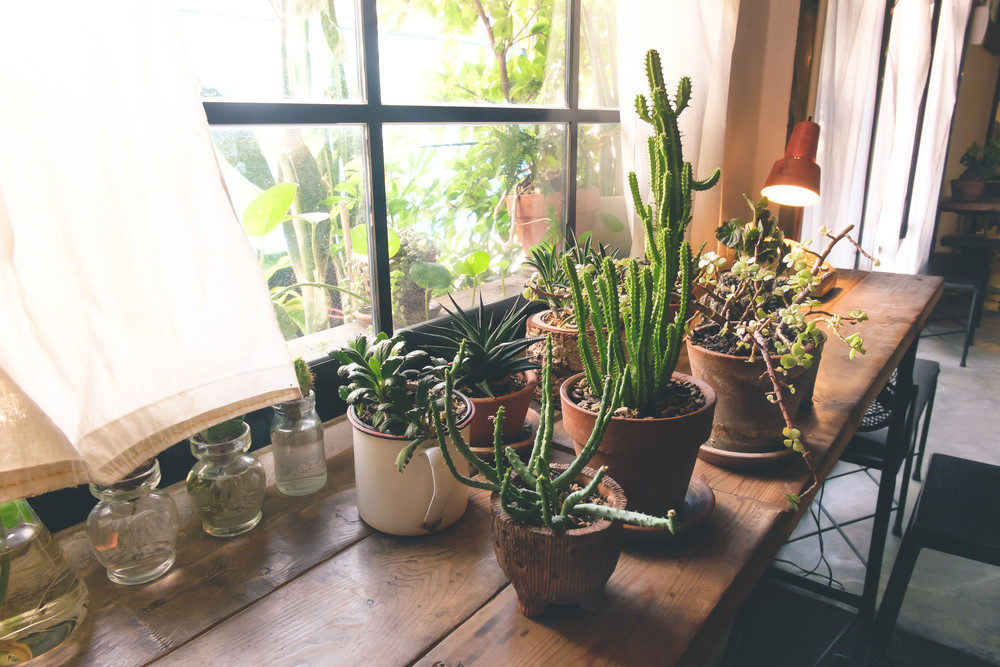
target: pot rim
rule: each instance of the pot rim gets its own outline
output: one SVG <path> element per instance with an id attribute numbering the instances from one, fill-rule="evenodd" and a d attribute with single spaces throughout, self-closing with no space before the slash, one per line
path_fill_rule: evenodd
<path id="1" fill-rule="evenodd" d="M 729 360 L 739 361 L 743 363 L 748 363 L 749 357 L 734 355 L 718 352 L 711 350 L 692 341 L 689 335 L 684 339 L 688 346 L 696 348 L 701 352 L 708 356 L 720 357 Z M 814 345 L 806 350 L 821 350 L 829 338 L 825 332 L 819 329 L 819 333 L 822 337 L 821 341 L 818 345 Z M 706 327 L 710 326 L 714 323 L 707 323 L 695 328 L 694 332 Z M 779 361 L 782 355 L 770 355 L 771 361 Z M 759 356 L 749 363 L 764 362 Z"/>
<path id="2" fill-rule="evenodd" d="M 515 374 L 526 377 L 526 385 L 520 389 L 501 396 L 477 398 L 478 397 L 467 397 L 470 402 L 474 405 L 485 405 L 493 403 L 499 404 L 511 399 L 513 397 L 517 397 L 530 391 L 533 393 L 538 384 L 537 370 L 528 370 Z"/>
<path id="3" fill-rule="evenodd" d="M 408 441 L 411 439 L 402 436 L 382 433 L 375 430 L 369 425 L 363 422 L 358 415 L 353 405 L 348 407 L 347 416 L 349 422 L 353 428 L 361 432 L 374 437 L 397 442 Z M 462 419 L 456 424 L 459 429 L 463 428 L 470 423 L 475 413 L 475 406 L 467 396 L 460 392 L 454 390 L 453 394 L 457 396 L 466 406 L 466 412 Z"/>
<path id="4" fill-rule="evenodd" d="M 522 523 L 506 513 L 499 501 L 499 495 L 495 490 L 491 495 L 491 510 L 496 511 L 506 520 L 516 525 L 519 529 L 532 534 L 547 536 L 563 536 L 574 537 L 587 535 L 609 529 L 613 523 L 610 519 L 595 519 L 589 526 L 570 529 L 557 533 L 553 530 L 544 526 L 534 526 Z M 607 499 L 613 508 L 626 509 L 627 499 L 621 485 L 606 473 L 599 484 L 606 486 L 611 495 Z M 578 484 L 580 479 L 584 480 L 581 486 L 585 484 L 597 474 L 597 470 L 586 465 L 575 480 Z M 558 464 L 552 463 L 549 469 L 563 471 L 568 468 L 568 464 Z M 616 501 L 611 504 L 612 499 Z"/>
<path id="5" fill-rule="evenodd" d="M 579 334 L 579 327 L 555 326 L 544 321 L 544 316 L 553 312 L 551 307 L 537 312 L 529 316 L 529 322 L 542 329 L 557 333 L 571 335 L 575 336 Z"/>
<path id="6" fill-rule="evenodd" d="M 717 395 L 714 389 L 706 382 L 693 376 L 675 371 L 672 375 L 672 379 L 682 378 L 695 384 L 701 391 L 705 399 L 705 404 L 698 409 L 691 412 L 670 417 L 640 418 L 617 416 L 612 416 L 611 420 L 621 423 L 650 424 L 650 423 L 667 424 L 700 416 L 705 412 L 713 409 L 717 399 Z M 596 412 L 583 408 L 573 401 L 567 388 L 585 378 L 585 371 L 570 376 L 560 385 L 559 394 L 563 403 L 580 412 L 596 416 Z"/>

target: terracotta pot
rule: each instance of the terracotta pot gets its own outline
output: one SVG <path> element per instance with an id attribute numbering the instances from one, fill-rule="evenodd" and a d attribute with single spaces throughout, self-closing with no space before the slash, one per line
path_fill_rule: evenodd
<path id="1" fill-rule="evenodd" d="M 516 437 L 523 427 L 528 410 L 538 383 L 535 371 L 527 371 L 521 374 L 526 380 L 526 386 L 519 390 L 503 396 L 491 398 L 470 398 L 474 408 L 474 414 L 470 427 L 470 446 L 483 446 L 492 445 L 493 441 L 494 424 L 491 419 L 501 405 L 506 408 L 502 430 L 504 441 Z"/>
<path id="2" fill-rule="evenodd" d="M 766 364 L 759 357 L 749 364 L 747 358 L 715 352 L 694 344 L 687 340 L 687 349 L 692 375 L 711 384 L 719 396 L 710 441 L 711 446 L 720 449 L 744 453 L 756 453 L 782 450 L 782 430 L 785 426 L 779 407 L 767 400 L 766 395 L 773 387 L 766 373 Z M 798 412 L 803 394 L 798 390 L 788 398 L 789 413 L 793 415 Z M 795 385 L 806 369 L 798 367 L 790 370 L 785 379 Z M 776 366 L 780 366 L 777 355 L 772 360 Z"/>
<path id="3" fill-rule="evenodd" d="M 563 213 L 563 198 L 562 193 L 543 194 L 538 192 L 515 195 L 508 195 L 505 200 L 506 208 L 514 226 L 515 233 L 526 255 L 530 255 L 530 248 L 544 239 L 551 225 L 558 225 Z M 555 210 L 555 221 L 548 217 L 550 208 Z"/>
<path id="4" fill-rule="evenodd" d="M 586 527 L 556 533 L 548 528 L 526 525 L 514 520 L 503 510 L 497 492 L 491 496 L 492 532 L 494 548 L 498 563 L 517 593 L 519 609 L 524 616 L 531 617 L 540 614 L 548 603 L 565 604 L 590 601 L 600 593 L 616 567 L 623 540 L 622 524 L 618 521 L 598 520 Z M 599 493 L 606 498 L 610 506 L 622 509 L 626 507 L 626 498 L 621 486 L 606 475 L 598 486 Z M 597 473 L 592 468 L 585 468 L 576 481 L 583 486 Z M 552 464 L 552 470 L 566 470 L 565 465 Z"/>
<path id="5" fill-rule="evenodd" d="M 553 312 L 549 309 L 530 315 L 526 324 L 526 337 L 551 335 L 552 339 L 552 400 L 558 400 L 560 386 L 566 378 L 583 370 L 578 344 L 579 330 L 575 327 L 553 326 L 544 320 Z M 530 345 L 527 350 L 527 357 L 540 365 L 544 364 L 546 348 L 545 340 Z M 595 343 L 593 329 L 589 329 L 588 336 L 593 346 Z M 540 391 L 536 397 L 541 400 Z"/>
<path id="6" fill-rule="evenodd" d="M 411 442 L 408 438 L 380 433 L 361 420 L 352 405 L 346 413 L 353 432 L 356 503 L 361 520 L 377 530 L 394 535 L 424 535 L 450 526 L 461 518 L 468 505 L 468 488 L 452 475 L 442 455 L 436 438 L 427 439 L 417 447 L 411 460 L 402 473 L 397 472 L 395 461 L 400 451 Z M 468 437 L 468 423 L 474 416 L 474 408 L 468 398 L 456 391 L 456 397 L 469 408 L 457 425 L 464 437 Z M 465 461 L 453 444 L 449 443 L 449 452 L 453 461 Z"/>
<path id="7" fill-rule="evenodd" d="M 820 342 L 814 349 L 809 351 L 813 358 L 813 362 L 810 368 L 805 370 L 794 385 L 796 393 L 800 395 L 800 411 L 804 411 L 811 407 L 819 366 L 821 360 L 823 349 L 827 340 L 827 335 L 820 331 Z"/>
<path id="8" fill-rule="evenodd" d="M 978 199 L 983 193 L 985 188 L 985 181 L 974 181 L 953 179 L 951 182 L 951 195 L 953 200 L 960 201 L 970 201 Z"/>
<path id="9" fill-rule="evenodd" d="M 673 379 L 694 382 L 705 397 L 705 404 L 696 411 L 676 417 L 638 419 L 614 416 L 609 423 L 597 452 L 590 463 L 596 466 L 606 465 L 627 491 L 630 500 L 629 508 L 661 516 L 671 509 L 681 509 L 688 489 L 699 449 L 710 435 L 716 403 L 716 394 L 712 387 L 697 378 L 674 372 Z M 574 442 L 574 448 L 578 454 L 589 438 L 596 420 L 596 413 L 580 408 L 570 397 L 570 391 L 585 375 L 581 373 L 567 379 L 560 388 L 560 395 L 564 427 Z"/>

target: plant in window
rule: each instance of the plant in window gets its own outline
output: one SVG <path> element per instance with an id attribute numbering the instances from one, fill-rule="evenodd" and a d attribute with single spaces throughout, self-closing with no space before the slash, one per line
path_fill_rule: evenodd
<path id="1" fill-rule="evenodd" d="M 1000 170 L 1000 143 L 995 139 L 991 139 L 982 146 L 975 142 L 969 146 L 961 158 L 961 163 L 965 168 L 957 179 L 952 180 L 952 196 L 959 200 L 973 200 L 979 197 L 984 190 L 985 181 L 995 178 Z"/>
<path id="2" fill-rule="evenodd" d="M 522 431 L 528 409 L 537 384 L 536 370 L 540 366 L 524 356 L 524 349 L 541 338 L 522 338 L 520 334 L 528 304 L 511 309 L 497 316 L 488 314 L 482 302 L 473 312 L 463 310 L 451 299 L 455 310 L 446 309 L 453 319 L 448 324 L 432 327 L 418 334 L 408 334 L 428 353 L 444 359 L 454 359 L 460 349 L 464 351 L 454 371 L 457 388 L 471 398 L 476 413 L 470 425 L 470 440 L 474 446 L 488 446 L 493 431 L 491 419 L 502 405 L 509 418 L 502 436 L 509 442 L 516 438 Z"/>
<path id="3" fill-rule="evenodd" d="M 755 457 L 760 462 L 781 460 L 772 453 L 783 451 L 782 446 L 801 453 L 811 471 L 813 462 L 794 419 L 801 405 L 810 401 L 826 336 L 820 325 L 848 346 L 850 357 L 865 353 L 860 333 L 843 334 L 843 325 L 866 321 L 866 314 L 857 310 L 842 317 L 819 309 L 820 302 L 809 296 L 821 281 L 821 267 L 835 244 L 844 239 L 854 242 L 848 235 L 853 225 L 836 235 L 821 229 L 828 241 L 821 253 L 814 253 L 807 244 L 791 244 L 785 241 L 766 210 L 766 199 L 752 206 L 754 218 L 746 223 L 733 219 L 720 226 L 718 236 L 735 241 L 736 258 L 728 272 L 721 271 L 728 262 L 711 252 L 701 258 L 699 282 L 704 291 L 701 311 L 707 322 L 692 332 L 687 343 L 692 373 L 712 385 L 720 393 L 711 436 L 703 450 L 712 462 L 722 465 L 737 465 Z M 788 500 L 795 505 L 799 497 L 791 495 Z"/>
<path id="4" fill-rule="evenodd" d="M 338 392 L 348 406 L 348 419 L 353 427 L 354 459 L 358 511 L 364 521 L 380 531 L 401 535 L 425 534 L 450 525 L 460 518 L 467 506 L 467 491 L 449 477 L 437 447 L 431 417 L 444 407 L 443 397 L 434 389 L 439 380 L 422 371 L 433 361 L 424 350 L 408 350 L 402 337 L 389 338 L 381 332 L 373 341 L 361 335 L 351 339 L 345 346 L 329 353 L 341 364 L 338 373 L 348 381 Z M 448 408 L 458 412 L 451 417 L 466 431 L 474 412 L 473 404 L 463 395 L 457 393 L 457 402 L 452 398 Z"/>
<path id="5" fill-rule="evenodd" d="M 700 445 L 709 437 L 716 399 L 714 390 L 702 380 L 675 372 L 691 301 L 691 289 L 697 261 L 683 235 L 691 219 L 692 191 L 711 188 L 719 178 L 718 169 L 701 182 L 693 178 L 691 164 L 683 159 L 677 116 L 687 107 L 691 94 L 691 80 L 682 77 L 672 102 L 666 91 L 657 52 L 648 51 L 645 64 L 652 102 L 640 94 L 635 102 L 639 117 L 653 125 L 655 131 L 648 141 L 653 199 L 648 205 L 642 201 L 636 174 L 628 175 L 635 208 L 645 227 L 646 261 L 605 259 L 599 267 L 578 271 L 574 262 L 564 258 L 564 267 L 572 295 L 577 321 L 590 323 L 594 331 L 594 342 L 583 336 L 577 337 L 584 372 L 565 380 L 560 390 L 565 427 L 580 452 L 596 419 L 599 398 L 608 384 L 622 384 L 622 402 L 608 426 L 594 461 L 612 467 L 629 494 L 631 507 L 652 513 L 683 505 Z"/>
<path id="6" fill-rule="evenodd" d="M 551 463 L 554 417 L 551 396 L 551 345 L 549 341 L 543 373 L 542 419 L 526 464 L 512 447 L 503 447 L 504 408 L 498 410 L 493 431 L 494 458 L 491 465 L 479 459 L 463 437 L 450 409 L 445 409 L 443 421 L 436 411 L 431 415 L 441 453 L 453 476 L 469 487 L 491 491 L 492 533 L 498 562 L 516 590 L 521 611 L 526 617 L 540 614 L 548 603 L 567 603 L 587 600 L 599 593 L 614 570 L 622 543 L 622 522 L 674 531 L 675 511 L 665 511 L 665 518 L 626 510 L 626 498 L 620 486 L 606 474 L 605 466 L 595 470 L 587 467 L 622 396 L 624 381 L 605 386 L 592 432 L 574 460 L 566 466 Z M 465 353 L 463 342 L 451 367 L 444 373 L 446 398 L 459 379 Z M 453 446 L 479 475 L 471 478 L 456 468 Z"/>

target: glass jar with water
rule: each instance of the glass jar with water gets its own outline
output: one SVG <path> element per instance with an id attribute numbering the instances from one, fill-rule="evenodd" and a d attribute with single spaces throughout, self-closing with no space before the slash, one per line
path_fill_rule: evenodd
<path id="1" fill-rule="evenodd" d="M 0 665 L 14 664 L 32 659 L 60 645 L 80 625 L 87 612 L 87 589 L 84 583 L 69 566 L 62 549 L 24 500 L 0 503 Z"/>
<path id="2" fill-rule="evenodd" d="M 187 490 L 201 517 L 204 530 L 213 536 L 230 537 L 242 534 L 254 528 L 262 518 L 262 507 L 266 484 L 266 473 L 260 462 L 248 452 L 251 442 L 249 425 L 242 421 L 241 435 L 230 438 L 206 438 L 204 433 L 190 437 L 191 452 L 199 459 L 188 474 L 186 484 Z"/>
<path id="3" fill-rule="evenodd" d="M 270 432 L 275 473 L 276 486 L 281 493 L 292 496 L 302 496 L 310 494 L 322 488 L 327 481 L 327 467 L 324 449 L 323 428 L 315 408 L 315 394 L 310 390 L 303 398 L 273 405 L 274 415 Z"/>

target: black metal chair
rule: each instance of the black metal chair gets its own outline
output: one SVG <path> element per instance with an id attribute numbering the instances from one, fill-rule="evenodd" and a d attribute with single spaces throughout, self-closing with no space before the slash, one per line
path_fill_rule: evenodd
<path id="1" fill-rule="evenodd" d="M 993 565 L 1000 566 L 1000 494 L 995 493 L 1000 484 L 1000 467 L 941 454 L 934 454 L 931 458 L 927 475 L 908 529 L 904 537 L 869 637 L 866 664 L 877 664 L 885 650 L 894 627 L 920 550 L 927 548 Z"/>
<path id="2" fill-rule="evenodd" d="M 920 337 L 932 337 L 964 333 L 964 339 L 960 365 L 965 368 L 969 347 L 973 345 L 974 331 L 980 321 L 985 291 L 988 280 L 991 252 L 987 254 L 980 252 L 952 252 L 948 253 L 933 253 L 921 270 L 922 274 L 944 277 L 944 290 L 971 294 L 971 302 L 964 329 L 932 333 L 923 333 Z"/>

